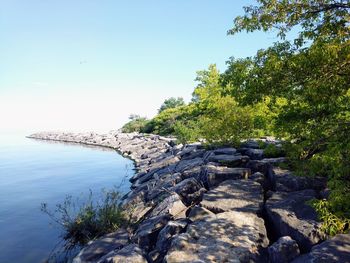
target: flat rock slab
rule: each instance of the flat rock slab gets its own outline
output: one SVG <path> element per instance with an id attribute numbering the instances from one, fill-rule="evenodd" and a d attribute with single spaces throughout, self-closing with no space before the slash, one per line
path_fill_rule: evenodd
<path id="1" fill-rule="evenodd" d="M 317 191 L 319 191 L 325 188 L 326 186 L 326 182 L 325 178 L 315 178 L 298 176 L 294 175 L 291 171 L 279 168 L 280 167 L 273 167 L 271 172 L 273 173 L 272 175 L 276 181 L 275 185 L 276 191 L 283 191 L 287 192 L 298 191 L 308 189 L 313 189 Z"/>
<path id="2" fill-rule="evenodd" d="M 227 147 L 229 148 L 219 148 L 214 150 L 214 154 L 219 155 L 219 154 L 232 155 L 236 154 L 237 150 L 235 148 L 231 148 Z"/>
<path id="3" fill-rule="evenodd" d="M 350 234 L 339 234 L 334 237 L 328 240 L 327 240 L 320 244 L 313 247 L 310 253 L 301 256 L 295 259 L 292 263 L 339 263 L 350 263 Z"/>
<path id="4" fill-rule="evenodd" d="M 251 170 L 247 168 L 232 168 L 219 166 L 211 165 L 206 165 L 200 177 L 201 177 L 201 181 L 203 181 L 207 186 L 209 188 L 216 186 L 222 182 L 226 180 L 235 179 L 240 179 L 247 178 L 251 175 Z"/>
<path id="5" fill-rule="evenodd" d="M 129 240 L 129 234 L 125 229 L 121 229 L 117 231 L 106 235 L 88 244 L 85 248 L 81 250 L 79 254 L 74 258 L 73 263 L 82 263 L 95 262 L 103 256 L 107 254 L 112 250 L 119 249 L 127 244 Z"/>
<path id="6" fill-rule="evenodd" d="M 211 216 L 204 218 L 189 225 L 186 232 L 175 237 L 167 254 L 163 261 L 168 263 L 193 262 L 257 262 L 260 256 L 259 252 L 259 248 L 268 246 L 268 240 L 266 236 L 266 232 L 263 220 L 252 213 L 231 211 L 219 214 L 215 216 Z"/>
<path id="7" fill-rule="evenodd" d="M 100 260 L 96 263 L 125 263 L 129 262 L 136 263 L 146 263 L 148 262 L 145 256 L 145 252 L 139 247 L 135 244 L 130 244 L 119 250 L 110 252 L 110 253 L 105 256 Z"/>
<path id="8" fill-rule="evenodd" d="M 183 160 L 178 163 L 177 164 L 175 170 L 177 172 L 185 172 L 183 171 L 188 170 L 194 168 L 194 167 L 202 165 L 204 161 L 203 160 L 203 159 L 198 157 L 196 158 L 187 160 Z"/>
<path id="9" fill-rule="evenodd" d="M 260 184 L 251 180 L 243 180 L 229 180 L 225 181 L 215 188 L 209 191 L 203 195 L 203 199 L 200 205 L 211 211 L 217 213 L 229 211 L 233 210 L 237 211 L 257 213 L 261 210 L 263 203 L 263 195 L 262 188 Z"/>
<path id="10" fill-rule="evenodd" d="M 316 197 L 316 194 L 314 190 L 303 190 L 301 191 L 286 193 L 274 193 L 271 198 L 267 200 L 266 205 L 267 219 L 278 236 L 289 236 L 297 242 L 301 251 L 304 252 L 310 251 L 312 246 L 323 240 L 324 235 L 320 229 L 321 228 L 321 224 L 318 220 L 316 211 L 310 206 L 306 202 Z"/>
<path id="11" fill-rule="evenodd" d="M 248 156 L 236 155 L 232 155 L 221 154 L 217 155 L 211 155 L 208 160 L 211 162 L 218 162 L 218 163 L 232 167 L 241 165 L 246 163 L 249 161 L 249 157 Z"/>

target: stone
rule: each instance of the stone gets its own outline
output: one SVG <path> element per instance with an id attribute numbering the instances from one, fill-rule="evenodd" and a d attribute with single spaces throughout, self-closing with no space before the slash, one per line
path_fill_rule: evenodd
<path id="1" fill-rule="evenodd" d="M 332 238 L 325 241 L 320 244 L 316 245 L 312 248 L 311 252 L 303 255 L 295 259 L 292 263 L 334 263 L 350 263 L 350 234 L 338 234 Z"/>
<path id="2" fill-rule="evenodd" d="M 262 186 L 265 190 L 266 180 L 265 176 L 262 173 L 258 172 L 257 172 L 253 174 L 249 177 L 249 179 L 259 183 L 261 186 L 262 184 Z"/>
<path id="3" fill-rule="evenodd" d="M 157 216 L 160 215 L 169 214 L 174 218 L 186 218 L 186 212 L 187 208 L 183 203 L 180 198 L 178 194 L 175 193 L 166 198 L 155 207 L 151 213 L 151 217 Z"/>
<path id="4" fill-rule="evenodd" d="M 220 185 L 204 194 L 202 201 L 200 205 L 215 213 L 219 213 L 234 210 L 236 211 L 257 213 L 261 211 L 263 203 L 263 194 L 261 185 L 259 183 L 249 180 L 228 180 L 221 183 Z"/>
<path id="5" fill-rule="evenodd" d="M 264 155 L 264 150 L 262 149 L 245 148 L 240 148 L 239 151 L 242 154 L 249 156 L 250 159 L 255 160 L 259 160 L 263 159 Z"/>
<path id="6" fill-rule="evenodd" d="M 301 191 L 286 193 L 275 193 L 266 201 L 266 208 L 267 220 L 276 233 L 277 236 L 289 236 L 297 242 L 302 253 L 303 252 L 309 252 L 312 246 L 320 242 L 324 239 L 324 235 L 321 230 L 321 224 L 318 220 L 316 211 L 309 205 L 305 203 L 317 196 L 314 190 L 303 190 Z"/>
<path id="7" fill-rule="evenodd" d="M 247 168 L 232 168 L 217 166 L 209 164 L 204 167 L 204 168 L 201 175 L 200 176 L 201 180 L 205 185 L 206 187 L 211 188 L 217 185 L 226 180 L 233 179 L 238 179 L 247 178 L 251 175 L 251 170 Z"/>
<path id="8" fill-rule="evenodd" d="M 298 246 L 297 242 L 290 237 L 289 236 L 286 236 L 279 238 L 275 243 L 268 248 L 269 258 L 269 262 L 274 263 L 288 263 L 300 255 L 299 247 Z"/>
<path id="9" fill-rule="evenodd" d="M 149 168 L 150 170 L 154 170 L 166 167 L 172 164 L 175 164 L 179 162 L 181 160 L 178 157 L 174 156 L 170 156 L 163 159 L 158 162 L 151 164 Z"/>
<path id="10" fill-rule="evenodd" d="M 232 211 L 228 211 L 211 217 L 207 217 L 202 220 L 196 221 L 188 226 L 186 232 L 175 236 L 163 261 L 168 263 L 193 262 L 257 262 L 261 256 L 260 249 L 268 245 L 268 240 L 266 236 L 266 232 L 263 220 L 252 213 Z"/>
<path id="11" fill-rule="evenodd" d="M 200 203 L 202 201 L 204 193 L 208 192 L 207 191 L 205 188 L 200 188 L 199 190 L 193 193 L 187 195 L 186 198 L 186 203 L 188 206 Z"/>
<path id="12" fill-rule="evenodd" d="M 197 166 L 199 166 L 203 164 L 203 159 L 198 157 L 197 158 L 188 160 L 183 160 L 178 163 L 175 169 L 176 172 L 185 172 L 183 171 L 191 169 Z"/>
<path id="13" fill-rule="evenodd" d="M 151 247 L 156 243 L 158 234 L 163 227 L 167 224 L 171 217 L 167 214 L 163 215 L 162 215 L 150 218 L 145 220 L 140 224 L 133 237 L 132 236 L 132 241 L 136 243 L 141 247 L 147 250 Z"/>
<path id="14" fill-rule="evenodd" d="M 209 216 L 215 216 L 215 214 L 209 210 L 203 207 L 197 205 L 191 208 L 187 218 L 192 221 L 202 220 L 203 219 Z"/>
<path id="15" fill-rule="evenodd" d="M 201 185 L 195 178 L 188 178 L 175 185 L 175 186 L 170 189 L 170 191 L 173 191 L 180 195 L 183 201 L 188 205 L 190 205 L 191 204 L 193 200 L 192 201 L 193 198 L 188 199 L 188 195 L 196 192 L 203 187 Z"/>
<path id="16" fill-rule="evenodd" d="M 170 245 L 173 236 L 181 233 L 184 232 L 188 224 L 188 220 L 180 220 L 178 221 L 169 221 L 167 225 L 159 232 L 158 239 L 156 245 L 156 249 L 162 253 L 166 253 Z"/>
<path id="17" fill-rule="evenodd" d="M 246 148 L 259 149 L 260 147 L 259 143 L 257 142 L 259 141 L 253 140 L 248 140 L 246 141 L 241 143 L 240 147 L 242 148 Z"/>
<path id="18" fill-rule="evenodd" d="M 320 191 L 326 187 L 326 179 L 324 178 L 315 178 L 298 176 L 294 175 L 291 171 L 279 168 L 280 167 L 274 167 L 273 166 L 272 171 L 274 174 L 275 179 L 276 183 L 276 191 L 283 191 L 287 192 L 298 191 L 306 189 L 313 189 L 317 191 Z"/>
<path id="19" fill-rule="evenodd" d="M 148 262 L 146 258 L 145 252 L 138 246 L 135 244 L 131 244 L 126 246 L 119 250 L 110 252 L 110 253 L 105 256 L 100 260 L 96 263 L 124 263 L 128 262 L 137 263 L 146 263 Z"/>
<path id="20" fill-rule="evenodd" d="M 227 155 L 221 154 L 219 155 L 213 155 L 208 158 L 209 161 L 212 162 L 217 162 L 223 165 L 225 165 L 231 167 L 239 166 L 244 164 L 248 162 L 249 161 L 249 157 L 248 156 L 236 155 Z"/>
<path id="21" fill-rule="evenodd" d="M 215 149 L 214 152 L 215 155 L 219 155 L 221 154 L 228 155 L 232 155 L 236 154 L 237 150 L 234 148 L 218 148 L 220 149 Z"/>
<path id="22" fill-rule="evenodd" d="M 108 234 L 98 239 L 91 242 L 79 252 L 79 254 L 73 259 L 73 263 L 84 263 L 95 262 L 103 256 L 109 253 L 110 251 L 118 249 L 128 244 L 129 238 L 129 233 L 124 229 L 119 229 L 118 231 Z"/>

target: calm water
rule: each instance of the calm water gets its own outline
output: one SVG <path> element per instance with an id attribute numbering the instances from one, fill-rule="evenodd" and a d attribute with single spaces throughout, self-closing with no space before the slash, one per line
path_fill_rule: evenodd
<path id="1" fill-rule="evenodd" d="M 75 196 L 86 196 L 89 189 L 98 194 L 102 188 L 110 188 L 121 185 L 120 191 L 127 192 L 129 188 L 129 181 L 124 179 L 126 175 L 132 175 L 132 162 L 119 155 L 114 151 L 101 148 L 94 148 L 77 145 L 47 142 L 30 139 L 26 139 L 23 134 L 0 134 L 0 263 L 15 262 L 19 263 L 42 262 L 46 259 L 53 248 L 59 241 L 60 229 L 55 225 L 49 225 L 52 221 L 44 214 L 40 210 L 41 203 L 45 202 L 52 207 L 56 204 L 62 202 L 67 194 Z"/>

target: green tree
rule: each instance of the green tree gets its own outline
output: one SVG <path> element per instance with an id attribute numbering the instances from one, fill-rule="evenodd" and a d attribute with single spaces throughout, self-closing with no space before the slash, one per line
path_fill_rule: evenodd
<path id="1" fill-rule="evenodd" d="M 184 99 L 182 97 L 174 98 L 176 97 L 172 97 L 170 98 L 165 100 L 158 111 L 158 113 L 160 113 L 165 110 L 168 109 L 175 108 L 180 106 L 184 106 L 185 104 Z"/>
<path id="2" fill-rule="evenodd" d="M 275 101 L 282 98 L 285 102 L 279 109 L 275 118 L 275 131 L 280 135 L 295 142 L 290 147 L 289 156 L 301 173 L 328 176 L 329 181 L 328 185 L 332 191 L 329 199 L 326 204 L 316 205 L 323 216 L 327 232 L 332 234 L 349 230 L 347 224 L 341 223 L 347 221 L 350 216 L 350 162 L 348 157 L 350 152 L 350 90 L 350 29 L 349 25 L 350 17 L 350 1 L 315 0 L 311 1 L 302 0 L 270 1 L 258 0 L 258 5 L 245 7 L 246 15 L 235 18 L 234 25 L 228 34 L 234 34 L 243 30 L 249 31 L 277 29 L 278 35 L 284 40 L 288 32 L 297 26 L 300 31 L 298 37 L 292 42 L 288 41 L 282 41 L 267 49 L 259 51 L 255 57 L 245 61 L 248 66 L 239 71 L 240 61 L 231 61 L 227 75 L 227 82 L 231 83 L 231 95 L 238 94 L 241 103 L 247 104 L 261 101 L 268 95 L 272 101 L 270 108 L 276 105 Z M 230 71 L 244 73 L 247 78 L 232 78 L 233 74 L 229 75 Z"/>

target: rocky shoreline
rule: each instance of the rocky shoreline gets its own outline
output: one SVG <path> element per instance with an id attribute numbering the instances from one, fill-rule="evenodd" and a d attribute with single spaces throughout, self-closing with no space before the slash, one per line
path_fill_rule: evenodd
<path id="1" fill-rule="evenodd" d="M 82 250 L 73 262 L 168 262 L 346 262 L 350 262 L 350 234 L 338 235 L 328 240 L 321 230 L 321 225 L 314 210 L 306 202 L 314 198 L 323 198 L 326 186 L 325 181 L 319 178 L 304 178 L 295 176 L 290 171 L 279 168 L 278 164 L 284 161 L 283 157 L 267 159 L 257 140 L 246 141 L 238 148 L 207 148 L 199 143 L 178 146 L 173 138 L 167 138 L 156 135 L 130 134 L 111 132 L 107 134 L 85 133 L 44 133 L 32 134 L 29 138 L 86 144 L 112 148 L 134 161 L 137 172 L 130 180 L 132 184 L 131 190 L 124 198 L 122 205 L 129 211 L 134 222 L 139 222 L 133 234 L 121 229 L 92 242 Z M 280 141 L 270 138 L 260 140 L 265 144 L 273 144 L 279 148 Z"/>

